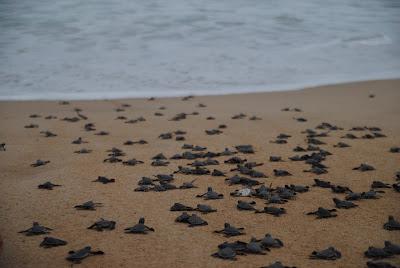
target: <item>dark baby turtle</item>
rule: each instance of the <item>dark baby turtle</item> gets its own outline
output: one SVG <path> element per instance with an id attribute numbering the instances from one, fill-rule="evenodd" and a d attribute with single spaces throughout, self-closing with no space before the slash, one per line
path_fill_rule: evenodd
<path id="1" fill-rule="evenodd" d="M 400 147 L 391 147 L 389 151 L 392 153 L 400 153 Z"/>
<path id="2" fill-rule="evenodd" d="M 119 158 L 113 155 L 111 156 L 110 157 L 103 160 L 103 162 L 113 163 L 122 162 L 122 159 Z"/>
<path id="3" fill-rule="evenodd" d="M 393 184 L 392 185 L 393 189 L 398 192 L 400 192 L 400 182 Z"/>
<path id="4" fill-rule="evenodd" d="M 352 192 L 350 194 L 349 192 L 345 198 L 347 200 L 360 200 L 362 197 L 362 193 L 358 193 Z"/>
<path id="5" fill-rule="evenodd" d="M 38 159 L 40 160 L 35 160 L 37 161 L 30 165 L 33 167 L 37 167 L 45 165 L 51 162 L 49 161 L 45 161 Z"/>
<path id="6" fill-rule="evenodd" d="M 370 190 L 371 191 L 363 192 L 361 194 L 361 198 L 364 199 L 378 199 L 381 197 L 377 194 L 379 193 L 382 193 L 382 191 L 378 191 Z"/>
<path id="7" fill-rule="evenodd" d="M 254 207 L 254 205 L 257 203 L 253 201 L 249 202 L 244 201 L 240 200 L 238 200 L 237 203 L 237 209 L 242 210 L 254 210 L 252 211 L 257 210 Z"/>
<path id="8" fill-rule="evenodd" d="M 333 198 L 334 204 L 335 202 L 336 208 L 342 209 L 340 208 L 347 209 L 357 207 L 358 207 L 358 205 L 353 203 L 353 202 L 345 200 L 341 200 L 337 198 Z"/>
<path id="9" fill-rule="evenodd" d="M 40 133 L 44 135 L 44 137 L 55 137 L 58 135 L 49 131 L 41 131 Z"/>
<path id="10" fill-rule="evenodd" d="M 279 239 L 272 237 L 272 235 L 270 234 L 266 234 L 265 237 L 260 240 L 262 246 L 266 248 L 279 248 L 283 247 L 283 242 Z"/>
<path id="11" fill-rule="evenodd" d="M 400 253 L 400 245 L 396 244 L 393 243 L 389 241 L 385 241 L 384 244 L 385 246 L 384 247 L 385 251 L 389 252 L 393 254 L 399 255 Z"/>
<path id="12" fill-rule="evenodd" d="M 267 197 L 267 202 L 265 203 L 269 204 L 271 203 L 274 204 L 283 204 L 287 202 L 287 200 L 283 198 L 278 194 L 273 194 Z"/>
<path id="13" fill-rule="evenodd" d="M 247 243 L 246 247 L 244 250 L 245 253 L 252 254 L 266 255 L 267 254 L 263 251 L 266 250 L 270 250 L 267 248 L 262 247 L 261 243 L 257 241 L 257 239 L 253 237 L 252 237 L 249 243 Z"/>
<path id="14" fill-rule="evenodd" d="M 213 191 L 212 187 L 208 187 L 207 190 L 207 192 L 203 194 L 195 196 L 197 197 L 201 197 L 205 199 L 206 200 L 221 199 L 223 198 L 223 194 L 218 194 L 217 192 Z"/>
<path id="15" fill-rule="evenodd" d="M 156 180 L 164 182 L 172 182 L 174 179 L 173 175 L 171 174 L 172 175 L 166 174 L 157 174 L 156 177 L 157 179 Z"/>
<path id="16" fill-rule="evenodd" d="M 313 251 L 310 256 L 310 259 L 316 259 L 329 260 L 333 260 L 340 259 L 341 257 L 341 253 L 333 247 L 330 247 L 326 249 L 321 251 Z"/>
<path id="17" fill-rule="evenodd" d="M 138 185 L 152 185 L 154 184 L 152 179 L 147 177 L 142 177 L 141 180 L 138 181 Z"/>
<path id="18" fill-rule="evenodd" d="M 327 209 L 320 207 L 319 207 L 317 211 L 307 213 L 306 215 L 314 215 L 318 216 L 315 218 L 319 219 L 335 217 L 338 215 L 333 213 L 331 213 L 336 211 L 336 209 Z"/>
<path id="19" fill-rule="evenodd" d="M 36 124 L 28 124 L 30 125 L 25 125 L 24 128 L 30 128 L 28 129 L 33 128 L 37 128 L 40 126 Z"/>
<path id="20" fill-rule="evenodd" d="M 364 255 L 369 258 L 379 259 L 382 258 L 387 258 L 392 256 L 393 255 L 391 252 L 387 252 L 384 248 L 370 247 L 364 252 Z"/>
<path id="21" fill-rule="evenodd" d="M 174 203 L 174 204 L 170 209 L 170 211 L 193 211 L 194 209 L 194 208 L 184 205 L 180 203 Z"/>
<path id="22" fill-rule="evenodd" d="M 192 214 L 187 220 L 188 225 L 189 223 L 189 227 L 193 227 L 200 226 L 208 225 L 207 221 L 204 220 L 195 214 Z"/>
<path id="23" fill-rule="evenodd" d="M 211 256 L 227 260 L 236 260 L 236 254 L 235 250 L 230 247 L 226 247 L 218 249 L 218 252 L 212 254 Z"/>
<path id="24" fill-rule="evenodd" d="M 183 212 L 182 214 L 175 219 L 176 222 L 185 223 L 187 223 L 190 216 L 187 212 Z"/>
<path id="25" fill-rule="evenodd" d="M 343 142 L 339 142 L 335 145 L 333 146 L 339 148 L 344 148 L 351 147 L 351 146 Z"/>
<path id="26" fill-rule="evenodd" d="M 272 162 L 278 162 L 282 161 L 282 157 L 278 156 L 270 156 L 269 161 Z"/>
<path id="27" fill-rule="evenodd" d="M 225 223 L 224 225 L 224 229 L 220 230 L 213 231 L 216 233 L 221 233 L 225 235 L 227 237 L 236 236 L 246 234 L 243 232 L 244 228 L 239 228 L 235 227 L 232 225 L 228 223 Z"/>
<path id="28" fill-rule="evenodd" d="M 209 130 L 205 130 L 206 134 L 209 135 L 217 135 L 223 133 L 221 130 L 217 129 L 213 129 Z"/>
<path id="29" fill-rule="evenodd" d="M 145 219 L 143 217 L 139 219 L 138 224 L 137 224 L 132 227 L 125 228 L 125 233 L 145 234 L 146 234 L 150 231 L 154 232 L 155 231 L 153 228 L 149 227 L 144 224 L 145 223 Z"/>
<path id="30" fill-rule="evenodd" d="M 116 222 L 114 221 L 106 220 L 102 218 L 100 218 L 100 220 L 95 222 L 95 223 L 88 227 L 87 229 L 93 229 L 98 231 L 109 230 L 114 230 L 115 228 Z"/>
<path id="31" fill-rule="evenodd" d="M 198 204 L 195 210 L 199 211 L 200 212 L 205 214 L 207 213 L 216 212 L 217 210 L 212 208 L 211 206 L 203 204 Z"/>
<path id="32" fill-rule="evenodd" d="M 115 179 L 112 178 L 110 179 L 104 176 L 98 176 L 98 178 L 92 182 L 99 182 L 104 184 L 113 183 L 115 182 Z"/>
<path id="33" fill-rule="evenodd" d="M 136 159 L 134 158 L 131 159 L 126 161 L 121 162 L 124 164 L 122 165 L 134 166 L 138 164 L 142 164 L 145 162 Z"/>
<path id="34" fill-rule="evenodd" d="M 45 237 L 41 243 L 40 242 L 40 247 L 48 248 L 60 246 L 66 245 L 67 243 L 66 241 L 52 237 Z"/>
<path id="35" fill-rule="evenodd" d="M 309 190 L 309 186 L 298 185 L 294 185 L 292 184 L 290 185 L 285 185 L 285 188 L 289 189 L 298 193 L 302 193 L 310 191 Z"/>
<path id="36" fill-rule="evenodd" d="M 400 230 L 400 222 L 396 221 L 393 216 L 389 215 L 391 216 L 388 216 L 388 222 L 386 222 L 383 226 L 384 229 L 391 231 L 396 230 Z"/>
<path id="37" fill-rule="evenodd" d="M 265 213 L 270 214 L 274 216 L 278 217 L 283 214 L 286 214 L 286 210 L 284 208 L 280 208 L 271 206 L 267 206 L 266 208 L 265 206 L 263 210 L 258 210 L 254 212 L 257 213 Z"/>
<path id="38" fill-rule="evenodd" d="M 314 183 L 315 182 L 312 186 L 315 186 L 325 188 L 331 188 L 332 186 L 331 182 L 318 179 L 314 179 Z"/>
<path id="39" fill-rule="evenodd" d="M 105 136 L 109 135 L 109 132 L 105 131 L 101 131 L 94 134 L 100 136 Z"/>
<path id="40" fill-rule="evenodd" d="M 92 201 L 88 201 L 84 203 L 83 204 L 74 206 L 74 208 L 78 209 L 79 210 L 96 210 L 96 207 L 101 207 L 102 205 L 102 203 L 95 203 Z"/>
<path id="41" fill-rule="evenodd" d="M 76 138 L 78 139 L 72 141 L 71 143 L 73 144 L 77 144 L 88 143 L 86 141 L 82 141 L 84 140 L 80 137 Z"/>
<path id="42" fill-rule="evenodd" d="M 368 268 L 398 268 L 400 267 L 391 264 L 387 262 L 375 262 L 369 261 L 366 263 Z"/>
<path id="43" fill-rule="evenodd" d="M 390 184 L 379 181 L 373 181 L 371 185 L 371 188 L 375 189 L 376 188 L 391 188 Z"/>
<path id="44" fill-rule="evenodd" d="M 67 260 L 72 262 L 76 264 L 80 263 L 82 260 L 92 255 L 104 255 L 104 252 L 102 251 L 92 251 L 90 246 L 87 246 L 77 251 L 69 251 L 68 254 L 69 254 L 66 258 Z"/>
<path id="45" fill-rule="evenodd" d="M 167 166 L 171 163 L 170 162 L 162 160 L 156 160 L 152 162 L 151 165 L 152 166 Z"/>
<path id="46" fill-rule="evenodd" d="M 279 261 L 277 261 L 267 266 L 260 267 L 263 268 L 297 268 L 294 266 L 292 267 L 284 265 Z"/>
<path id="47" fill-rule="evenodd" d="M 193 184 L 196 180 L 195 178 L 194 180 L 193 180 L 189 182 L 185 182 L 180 186 L 178 187 L 181 189 L 187 189 L 196 188 L 198 187 Z"/>
<path id="48" fill-rule="evenodd" d="M 364 163 L 361 163 L 363 164 L 359 164 L 361 165 L 352 169 L 354 170 L 358 170 L 362 172 L 375 170 L 376 169 L 372 166 L 368 164 Z"/>
<path id="49" fill-rule="evenodd" d="M 332 192 L 337 193 L 350 193 L 352 192 L 350 188 L 344 186 L 336 185 L 332 185 L 331 188 Z"/>
<path id="50" fill-rule="evenodd" d="M 51 190 L 55 187 L 60 187 L 61 185 L 54 184 L 48 181 L 49 182 L 46 182 L 37 186 L 39 187 L 37 188 L 42 189 Z"/>
<path id="51" fill-rule="evenodd" d="M 248 154 L 254 154 L 254 149 L 252 145 L 237 145 L 239 146 L 235 146 L 236 150 L 241 153 Z"/>
<path id="52" fill-rule="evenodd" d="M 293 175 L 289 172 L 285 170 L 279 169 L 274 169 L 273 171 L 275 176 L 278 177 L 287 176 L 291 176 Z"/>
<path id="53" fill-rule="evenodd" d="M 51 232 L 48 232 L 53 230 L 53 229 L 43 226 L 39 225 L 39 223 L 34 221 L 32 227 L 26 230 L 21 231 L 18 233 L 23 233 L 27 235 L 27 236 L 31 236 L 36 235 L 47 234 Z"/>

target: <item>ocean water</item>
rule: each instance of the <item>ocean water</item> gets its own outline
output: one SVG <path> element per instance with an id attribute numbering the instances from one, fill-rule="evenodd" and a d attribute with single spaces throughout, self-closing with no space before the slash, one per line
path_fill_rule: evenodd
<path id="1" fill-rule="evenodd" d="M 86 99 L 214 94 L 296 89 L 306 86 L 372 79 L 400 78 L 400 0 L 173 0 L 0 0 L 0 99 Z"/>

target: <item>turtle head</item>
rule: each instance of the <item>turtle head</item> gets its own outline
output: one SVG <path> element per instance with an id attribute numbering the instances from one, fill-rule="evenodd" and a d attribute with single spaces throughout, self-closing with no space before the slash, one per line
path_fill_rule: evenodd
<path id="1" fill-rule="evenodd" d="M 144 224 L 145 222 L 145 220 L 142 216 L 139 220 L 139 224 Z"/>

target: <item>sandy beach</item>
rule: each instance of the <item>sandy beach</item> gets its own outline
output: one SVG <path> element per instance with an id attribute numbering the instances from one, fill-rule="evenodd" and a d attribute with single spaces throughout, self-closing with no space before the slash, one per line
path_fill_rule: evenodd
<path id="1" fill-rule="evenodd" d="M 56 101 L 0 101 L 0 143 L 5 143 L 6 151 L 0 151 L 0 233 L 3 245 L 0 254 L 0 267 L 66 267 L 71 265 L 65 258 L 68 252 L 89 245 L 94 249 L 104 251 L 105 255 L 88 257 L 78 267 L 261 267 L 279 261 L 288 266 L 305 267 L 365 267 L 368 260 L 364 255 L 369 246 L 382 247 L 385 240 L 400 244 L 400 231 L 389 231 L 382 228 L 390 214 L 400 221 L 399 193 L 392 188 L 384 189 L 380 199 L 353 201 L 359 206 L 351 209 L 337 209 L 337 218 L 318 219 L 305 214 L 320 207 L 334 209 L 333 197 L 344 199 L 345 194 L 332 193 L 330 189 L 312 187 L 315 177 L 327 180 L 336 185 L 347 186 L 354 192 L 367 192 L 373 181 L 381 181 L 391 185 L 396 182 L 395 173 L 400 171 L 400 153 L 389 153 L 391 147 L 400 146 L 400 80 L 385 80 L 333 85 L 294 91 L 215 96 L 196 96 L 186 101 L 181 98 L 132 99 L 91 101 L 73 101 L 63 105 Z M 224 180 L 238 173 L 230 170 L 236 166 L 223 163 L 232 156 L 216 156 L 219 166 L 206 166 L 211 172 L 215 168 L 225 172 L 228 177 L 222 177 L 175 174 L 173 184 L 178 186 L 194 179 L 197 188 L 159 192 L 134 192 L 139 180 L 144 176 L 153 178 L 155 174 L 170 174 L 194 160 L 169 160 L 169 166 L 151 166 L 152 157 L 162 152 L 167 158 L 185 151 L 182 147 L 184 143 L 208 147 L 206 151 L 220 152 L 227 148 L 234 150 L 237 145 L 253 145 L 255 153 L 234 155 L 263 165 L 254 168 L 269 176 L 257 180 L 268 186 L 276 187 L 291 184 L 310 186 L 310 191 L 296 194 L 295 199 L 276 206 L 285 208 L 288 213 L 279 217 L 251 211 L 239 211 L 236 206 L 238 200 L 255 201 L 257 210 L 265 207 L 265 200 L 251 197 L 234 197 L 229 194 L 243 185 L 228 185 Z M 249 241 L 252 237 L 261 238 L 268 233 L 282 240 L 284 246 L 259 255 L 237 256 L 237 261 L 223 260 L 209 256 L 225 241 Z M 315 129 L 318 133 L 327 131 L 329 136 L 316 138 L 326 143 L 318 147 L 331 153 L 324 162 L 329 173 L 319 175 L 302 171 L 310 167 L 303 162 L 291 161 L 287 157 L 313 152 L 293 152 L 296 146 L 307 147 L 305 129 Z M 174 220 L 182 212 L 171 212 L 170 207 L 177 202 L 194 207 L 199 203 L 211 205 L 218 212 L 206 214 L 196 213 L 209 224 L 191 228 Z M 47 249 L 38 247 L 45 235 L 27 236 L 17 232 L 30 228 L 34 221 L 53 229 L 49 235 L 67 241 L 68 245 Z M 341 139 L 348 132 L 360 137 L 372 131 L 349 131 L 352 127 L 380 127 L 386 137 L 370 139 Z M 118 157 L 125 161 L 134 158 L 145 163 L 131 166 L 103 161 L 112 147 L 120 148 L 126 155 Z M 334 246 L 343 256 L 334 261 L 308 259 L 312 251 L 325 249 Z M 145 217 L 147 225 L 156 230 L 146 235 L 125 234 L 124 229 L 137 223 L 140 217 Z M 212 232 L 223 228 L 225 221 L 245 229 L 245 235 L 228 238 Z M 99 232 L 86 229 L 100 218 L 116 221 L 116 230 Z M 194 196 L 204 193 L 209 186 L 225 197 L 218 200 L 203 200 Z M 94 211 L 78 211 L 74 206 L 90 200 L 104 204 Z M 159 134 L 185 130 L 185 140 L 161 139 Z M 344 130 L 321 130 L 314 127 L 325 121 Z M 89 119 L 70 122 L 61 119 L 77 116 L 76 107 Z M 38 185 L 48 181 L 62 185 L 51 190 L 38 189 Z M 352 169 L 366 162 L 376 169 L 365 173 Z M 280 133 L 291 135 L 286 144 L 272 143 Z M 115 183 L 104 184 L 93 182 L 99 175 L 115 179 Z M 205 130 L 217 129 L 222 123 L 228 126 L 218 135 L 206 135 Z M 279 177 L 274 175 L 273 169 L 288 170 L 293 176 Z M 136 140 L 145 139 L 149 144 L 123 145 L 128 140 Z M 44 166 L 34 167 L 30 165 L 39 159 L 51 161 Z M 178 121 L 169 120 L 179 113 L 188 114 L 186 119 Z M 384 260 L 400 266 L 398 255 Z M 282 156 L 283 162 L 269 162 L 269 156 Z M 85 131 L 84 126 L 93 122 L 96 131 Z M 45 138 L 41 131 L 50 131 L 58 136 Z M 340 141 L 352 146 L 347 148 L 333 147 Z M 84 144 L 70 144 L 79 137 L 88 142 Z M 93 150 L 87 154 L 73 153 L 84 148 Z M 125 122 L 140 117 L 146 120 L 130 124 Z M 301 112 L 281 111 L 286 108 L 300 108 Z M 240 112 L 247 116 L 242 119 L 231 119 Z M 109 135 L 94 135 L 100 131 L 108 131 Z M 38 128 L 24 128 L 30 124 L 37 124 Z M 262 120 L 248 120 L 252 116 L 257 116 Z M 305 118 L 307 122 L 300 122 L 295 118 Z M 38 114 L 39 118 L 30 118 L 31 114 Z M 51 115 L 57 118 L 44 119 Z M 215 120 L 207 120 L 211 115 Z"/>

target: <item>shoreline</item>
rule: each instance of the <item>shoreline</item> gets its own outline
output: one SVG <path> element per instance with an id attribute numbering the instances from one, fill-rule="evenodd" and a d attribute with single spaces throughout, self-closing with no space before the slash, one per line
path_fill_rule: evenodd
<path id="1" fill-rule="evenodd" d="M 215 96 L 237 95 L 246 94 L 255 94 L 273 92 L 288 92 L 331 86 L 335 86 L 382 81 L 395 81 L 400 79 L 399 75 L 389 75 L 374 79 L 368 78 L 335 80 L 331 82 L 323 81 L 310 83 L 281 85 L 271 86 L 250 86 L 251 89 L 246 90 L 245 87 L 236 91 L 232 91 L 233 86 L 227 87 L 227 90 L 220 89 L 210 90 L 200 90 L 190 91 L 184 94 L 178 90 L 169 90 L 165 92 L 157 91 L 149 91 L 154 93 L 138 92 L 130 92 L 114 91 L 109 93 L 95 92 L 88 92 L 83 94 L 79 93 L 71 93 L 74 94 L 83 96 L 70 96 L 70 94 L 47 94 L 47 98 L 35 98 L 30 95 L 7 97 L 0 96 L 0 102 L 15 101 L 49 101 L 68 100 L 75 101 L 108 100 L 139 99 L 143 99 L 152 97 L 159 98 L 176 98 L 191 95 L 200 97 Z M 157 95 L 157 93 L 162 93 Z"/>
<path id="2" fill-rule="evenodd" d="M 351 83 L 310 88 L 302 90 L 206 96 L 197 96 L 184 102 L 181 98 L 132 99 L 73 101 L 63 106 L 57 101 L 0 101 L 0 143 L 5 143 L 6 151 L 0 151 L 0 234 L 3 242 L 0 252 L 0 267 L 18 268 L 33 267 L 71 267 L 65 258 L 69 250 L 77 250 L 89 245 L 106 253 L 102 256 L 94 256 L 83 260 L 79 267 L 260 267 L 279 261 L 288 266 L 325 268 L 342 267 L 365 267 L 369 259 L 363 256 L 369 246 L 382 247 L 385 240 L 400 244 L 400 232 L 382 229 L 390 214 L 400 221 L 399 194 L 393 188 L 383 189 L 379 199 L 354 201 L 359 207 L 348 209 L 337 209 L 337 217 L 320 220 L 305 214 L 321 207 L 334 209 L 333 197 L 344 199 L 346 195 L 318 187 L 312 187 L 315 178 L 327 180 L 333 184 L 348 187 L 354 192 L 367 192 L 375 179 L 390 184 L 397 183 L 395 175 L 399 170 L 400 153 L 389 153 L 391 147 L 400 146 L 400 79 Z M 274 206 L 286 208 L 287 213 L 279 217 L 251 211 L 239 211 L 236 206 L 238 200 L 255 201 L 257 210 L 266 206 L 266 200 L 253 197 L 234 197 L 229 194 L 244 187 L 240 185 L 230 185 L 224 180 L 238 174 L 232 165 L 224 163 L 232 156 L 217 156 L 219 165 L 206 167 L 226 172 L 227 177 L 175 174 L 173 184 L 177 186 L 194 179 L 198 188 L 160 192 L 134 192 L 142 176 L 153 178 L 157 174 L 170 174 L 195 160 L 173 160 L 170 156 L 187 151 L 181 148 L 185 143 L 207 147 L 206 151 L 220 152 L 227 148 L 234 150 L 236 145 L 251 144 L 254 148 L 255 154 L 234 154 L 249 161 L 264 164 L 254 168 L 269 177 L 256 179 L 270 188 L 293 184 L 310 186 L 308 192 L 296 194 L 294 199 Z M 251 237 L 261 238 L 268 232 L 284 242 L 283 248 L 274 248 L 265 255 L 238 256 L 236 262 L 210 257 L 224 241 L 250 241 Z M 306 129 L 327 133 L 327 137 L 316 137 L 325 143 L 317 146 L 332 153 L 324 160 L 328 173 L 319 175 L 304 171 L 311 167 L 303 161 L 292 161 L 288 158 L 298 154 L 311 154 L 317 151 L 293 152 L 295 146 L 308 147 Z M 207 204 L 218 210 L 214 213 L 204 214 L 197 213 L 209 225 L 191 228 L 174 220 L 181 212 L 171 212 L 170 208 L 175 202 L 194 207 L 198 204 Z M 31 227 L 34 221 L 52 229 L 50 236 L 65 240 L 68 245 L 47 249 L 38 246 L 46 235 L 26 236 L 18 232 Z M 309 260 L 311 251 L 324 249 L 332 245 L 342 253 L 342 257 L 334 261 Z M 145 163 L 133 166 L 104 162 L 113 147 L 121 149 L 126 155 L 119 156 L 124 161 L 134 158 Z M 156 231 L 147 235 L 124 234 L 124 229 L 137 223 L 140 217 L 145 217 L 147 225 Z M 245 229 L 245 235 L 228 238 L 213 232 L 222 228 L 226 222 Z M 86 229 L 100 218 L 116 221 L 116 229 L 100 232 Z M 380 127 L 384 138 L 360 138 L 373 132 L 368 130 L 350 131 L 351 127 Z M 218 200 L 203 200 L 195 196 L 206 191 L 209 186 L 225 197 Z M 90 200 L 104 204 L 94 211 L 77 211 L 74 206 Z M 162 152 L 170 163 L 166 166 L 152 166 L 152 157 Z M 38 185 L 48 181 L 62 185 L 50 191 L 38 189 Z M 352 169 L 365 162 L 375 167 L 373 171 L 363 172 Z M 89 119 L 72 122 L 62 120 L 77 116 L 76 107 Z M 228 126 L 218 135 L 206 135 L 205 130 L 217 129 L 222 123 Z M 93 182 L 99 175 L 115 179 L 114 183 L 104 184 Z M 290 135 L 286 144 L 273 143 L 281 132 Z M 274 169 L 284 169 L 294 175 L 285 177 L 275 176 Z M 343 130 L 317 129 L 323 121 Z M 175 140 L 177 130 L 186 131 L 184 142 Z M 137 141 L 141 139 L 147 140 L 147 144 L 123 145 L 128 140 Z M 37 159 L 48 160 L 48 164 L 38 167 L 31 166 Z M 170 120 L 179 113 L 187 113 L 186 119 L 179 121 Z M 400 256 L 383 260 L 400 266 Z M 269 156 L 282 156 L 283 162 L 269 162 Z M 86 123 L 94 123 L 96 131 L 84 131 Z M 173 139 L 161 139 L 160 134 L 172 132 Z M 79 137 L 88 142 L 80 145 L 70 143 Z M 50 131 L 58 136 L 45 138 L 41 131 Z M 334 147 L 339 141 L 351 145 L 346 148 Z M 357 139 L 341 138 L 349 133 L 356 135 Z M 84 148 L 92 151 L 87 154 L 74 153 Z M 231 119 L 241 113 L 248 115 L 241 119 Z M 108 131 L 109 135 L 94 135 L 101 131 Z M 35 123 L 38 128 L 24 128 Z M 249 120 L 254 115 L 262 120 Z M 294 112 L 293 108 L 299 108 L 302 112 Z M 292 111 L 281 111 L 288 106 Z M 306 118 L 304 123 L 295 119 Z M 370 99 L 371 89 L 375 97 Z M 139 121 L 140 116 L 147 120 Z"/>

